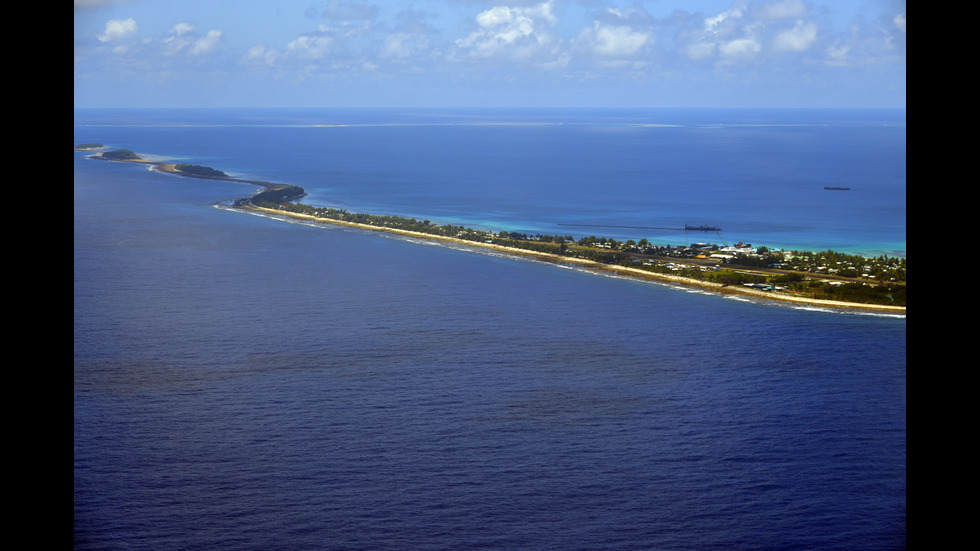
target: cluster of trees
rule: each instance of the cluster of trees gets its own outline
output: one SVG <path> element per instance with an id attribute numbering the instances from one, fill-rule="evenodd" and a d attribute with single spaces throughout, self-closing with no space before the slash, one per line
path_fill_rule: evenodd
<path id="1" fill-rule="evenodd" d="M 302 196 L 306 194 L 304 188 L 297 186 L 282 186 L 284 187 L 271 188 L 266 190 L 251 197 L 237 200 L 235 204 L 239 206 L 250 204 L 260 207 L 267 208 L 283 208 L 287 205 L 291 204 L 286 202 Z"/>
<path id="2" fill-rule="evenodd" d="M 566 243 L 557 243 L 542 241 L 521 239 L 503 238 L 498 235 L 497 237 L 490 236 L 488 241 L 498 245 L 543 253 L 559 255 L 564 255 L 568 254 L 568 249 Z"/>
<path id="3" fill-rule="evenodd" d="M 906 306 L 906 285 L 902 283 L 881 283 L 873 284 L 861 282 L 845 283 L 835 285 L 823 280 L 806 280 L 803 274 L 798 273 L 770 276 L 740 272 L 728 269 L 716 271 L 703 271 L 693 267 L 678 268 L 660 262 L 659 264 L 636 266 L 642 269 L 658 273 L 668 273 L 691 279 L 728 285 L 765 284 L 782 287 L 792 292 L 803 294 L 815 299 L 830 300 L 866 304 L 875 304 L 895 306 Z"/>
<path id="4" fill-rule="evenodd" d="M 725 261 L 726 264 L 757 268 L 771 268 L 779 264 L 782 258 L 780 256 L 771 254 L 758 254 L 754 255 L 740 254 L 736 254 L 734 257 Z"/>
<path id="5" fill-rule="evenodd" d="M 680 265 L 661 261 L 639 264 L 628 258 L 622 259 L 617 263 L 653 273 L 674 275 L 700 281 L 729 285 L 739 285 L 749 283 L 769 283 L 776 284 L 764 275 L 750 274 L 732 270 L 723 270 L 705 269 L 696 266 Z"/>
<path id="6" fill-rule="evenodd" d="M 132 151 L 127 149 L 119 149 L 117 150 L 102 152 L 101 157 L 105 159 L 116 160 L 136 160 L 141 158 Z"/>
<path id="7" fill-rule="evenodd" d="M 734 265 L 752 268 L 783 268 L 801 272 L 831 274 L 838 276 L 855 278 L 862 277 L 879 281 L 906 282 L 906 259 L 884 255 L 876 257 L 866 257 L 838 252 L 830 250 L 820 252 L 796 251 L 785 253 L 778 251 L 771 251 L 765 247 L 758 247 L 756 255 L 738 254 L 724 262 L 728 265 Z"/>
<path id="8" fill-rule="evenodd" d="M 449 224 L 436 226 L 429 221 L 397 216 L 351 213 L 343 209 L 313 207 L 292 202 L 306 193 L 300 186 L 273 186 L 252 197 L 236 201 L 237 206 L 252 205 L 318 217 L 373 226 L 404 230 L 486 243 L 491 243 L 533 251 L 586 259 L 606 264 L 626 266 L 656 273 L 667 273 L 698 280 L 730 285 L 763 283 L 780 286 L 815 298 L 860 303 L 906 305 L 906 259 L 884 255 L 870 258 L 827 250 L 822 252 L 796 251 L 785 253 L 760 247 L 751 255 L 739 254 L 724 264 L 728 266 L 768 268 L 779 267 L 791 269 L 796 273 L 769 276 L 740 272 L 733 269 L 702 269 L 696 266 L 677 266 L 664 261 L 636 262 L 632 255 L 671 256 L 684 249 L 652 246 L 647 240 L 618 242 L 604 237 L 589 236 L 575 241 L 571 235 L 536 235 L 530 238 L 526 233 L 502 231 L 497 234 Z M 866 277 L 878 279 L 877 286 L 861 282 L 833 285 L 826 281 L 805 280 L 803 272 L 831 273 L 845 277 Z M 229 178 L 223 171 L 199 165 L 175 164 L 176 170 L 193 176 L 220 179 Z M 127 148 L 102 152 L 102 158 L 113 160 L 139 160 L 139 156 Z M 76 149 L 99 149 L 103 144 L 87 143 L 77 145 Z"/>
<path id="9" fill-rule="evenodd" d="M 282 188 L 267 190 L 252 197 L 236 201 L 237 206 L 250 204 L 260 207 L 277 209 L 286 212 L 308 215 L 314 217 L 388 228 L 419 232 L 428 234 L 458 237 L 462 235 L 479 235 L 485 238 L 488 234 L 459 226 L 447 225 L 442 226 L 434 225 L 428 220 L 419 221 L 418 219 L 388 215 L 375 215 L 364 213 L 352 213 L 344 209 L 325 207 L 317 207 L 288 201 L 304 194 L 304 189 L 295 185 Z"/>
<path id="10" fill-rule="evenodd" d="M 637 268 L 654 273 L 672 274 L 696 280 L 729 285 L 756 284 L 761 283 L 779 286 L 820 299 L 877 304 L 905 305 L 905 284 L 871 285 L 864 283 L 831 285 L 823 281 L 809 281 L 800 273 L 768 276 L 741 272 L 734 269 L 703 269 L 696 266 L 679 266 L 665 261 L 637 262 L 630 253 L 669 253 L 676 249 L 650 246 L 645 238 L 638 243 L 630 241 L 620 243 L 610 239 L 590 237 L 576 241 L 570 236 L 536 236 L 532 238 L 522 233 L 504 231 L 496 234 L 455 225 L 435 225 L 429 221 L 397 216 L 352 213 L 342 209 L 317 207 L 289 202 L 305 194 L 304 189 L 295 185 L 266 190 L 248 199 L 238 200 L 238 205 L 248 204 L 322 218 L 449 237 L 484 243 L 490 243 L 540 252 L 586 259 L 606 264 Z M 739 255 L 732 264 L 766 267 L 777 265 L 784 258 L 777 252 L 763 250 L 763 255 Z M 828 251 L 824 253 L 793 253 L 822 255 L 822 259 L 843 259 L 866 262 L 867 259 Z M 904 271 L 904 258 L 900 263 Z"/>
<path id="11" fill-rule="evenodd" d="M 175 165 L 176 170 L 192 175 L 207 178 L 227 178 L 227 174 L 222 171 L 214 169 L 213 168 L 204 166 L 180 163 Z"/>
<path id="12" fill-rule="evenodd" d="M 875 257 L 865 257 L 828 250 L 819 252 L 801 251 L 796 251 L 786 254 L 785 260 L 780 263 L 781 267 L 798 271 L 819 273 L 823 272 L 830 273 L 845 277 L 861 277 L 865 276 L 879 281 L 906 282 L 906 268 L 907 262 L 905 258 L 882 255 Z"/>
<path id="13" fill-rule="evenodd" d="M 536 235 L 535 238 L 538 241 L 545 242 L 549 242 L 558 244 L 569 243 L 574 243 L 575 241 L 574 237 L 570 235 Z"/>
<path id="14" fill-rule="evenodd" d="M 847 283 L 839 285 L 832 285 L 824 281 L 808 281 L 789 286 L 789 289 L 803 293 L 815 299 L 833 300 L 858 303 L 902 306 L 906 306 L 906 284 L 884 283 L 874 285 L 863 283 Z"/>
<path id="15" fill-rule="evenodd" d="M 622 245 L 615 240 L 610 238 L 608 239 L 604 237 L 588 236 L 589 237 L 584 237 L 578 240 L 577 244 L 581 246 L 590 247 L 600 247 L 612 249 L 617 249 Z"/>

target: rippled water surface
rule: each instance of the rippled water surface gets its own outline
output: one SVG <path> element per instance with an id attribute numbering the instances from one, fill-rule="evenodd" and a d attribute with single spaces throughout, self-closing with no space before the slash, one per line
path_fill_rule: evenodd
<path id="1" fill-rule="evenodd" d="M 812 311 L 740 301 L 504 257 L 337 228 L 314 228 L 214 208 L 214 203 L 252 192 L 249 186 L 166 176 L 132 165 L 89 160 L 76 152 L 74 174 L 74 542 L 78 549 L 890 549 L 906 544 L 906 320 L 902 318 Z M 195 162 L 294 183 L 322 170 L 323 158 L 263 175 L 267 160 L 217 147 L 228 128 L 111 127 L 105 143 L 168 155 L 208 152 Z M 260 143 L 268 158 L 292 154 L 249 130 L 237 141 Z M 393 181 L 390 196 L 368 194 L 379 208 L 402 204 Z M 76 126 L 76 141 L 98 141 L 99 127 Z M 557 220 L 570 216 L 558 200 L 540 216 Z M 433 209 L 447 208 L 468 192 L 435 201 Z M 342 192 L 340 200 L 354 205 L 362 192 Z M 405 214 L 425 206 L 421 200 L 404 204 Z"/>

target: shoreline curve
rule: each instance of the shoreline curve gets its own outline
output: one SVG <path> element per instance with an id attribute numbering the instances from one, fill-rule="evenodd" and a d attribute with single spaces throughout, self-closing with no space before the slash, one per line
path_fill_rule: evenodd
<path id="1" fill-rule="evenodd" d="M 273 216 L 354 228 L 363 230 L 386 233 L 427 240 L 444 242 L 462 246 L 486 249 L 514 256 L 529 257 L 555 264 L 573 264 L 581 267 L 636 279 L 696 288 L 724 296 L 729 295 L 748 297 L 761 300 L 823 308 L 893 314 L 905 316 L 907 311 L 905 306 L 894 306 L 837 301 L 771 293 L 740 286 L 733 286 L 659 273 L 618 265 L 606 264 L 591 260 L 462 239 L 395 228 L 383 227 L 266 208 L 248 204 L 237 204 L 224 208 L 255 212 Z M 79 151 L 90 151 L 96 153 L 91 158 L 119 162 L 147 164 L 164 173 L 180 176 L 203 179 L 250 184 L 262 187 L 267 191 L 286 188 L 290 186 L 266 181 L 227 177 L 206 176 L 180 171 L 174 163 L 141 159 L 104 159 L 99 152 L 92 149 L 75 148 Z"/>
<path id="2" fill-rule="evenodd" d="M 906 315 L 906 307 L 857 303 L 816 299 L 768 293 L 754 289 L 725 285 L 616 265 L 611 265 L 585 259 L 564 256 L 488 243 L 484 243 L 437 235 L 320 217 L 250 205 L 226 207 L 228 208 L 255 212 L 277 217 L 283 217 L 312 222 L 328 224 L 427 240 L 446 242 L 462 246 L 486 249 L 515 256 L 530 257 L 547 262 L 558 264 L 573 264 L 581 267 L 642 280 L 647 280 L 703 289 L 722 295 L 739 295 L 769 301 L 785 302 L 808 306 L 839 309 L 859 310 Z"/>

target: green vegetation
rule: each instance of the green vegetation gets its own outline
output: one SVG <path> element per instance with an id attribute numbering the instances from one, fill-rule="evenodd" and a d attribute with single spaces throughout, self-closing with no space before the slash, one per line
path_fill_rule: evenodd
<path id="1" fill-rule="evenodd" d="M 836 285 L 826 281 L 812 280 L 789 286 L 790 291 L 795 291 L 815 299 L 844 301 L 857 303 L 902 306 L 906 306 L 906 284 L 872 284 L 855 282 Z"/>
<path id="2" fill-rule="evenodd" d="M 176 164 L 175 167 L 178 171 L 199 177 L 219 179 L 220 178 L 228 178 L 227 174 L 219 170 L 204 166 L 187 164 Z"/>
<path id="3" fill-rule="evenodd" d="M 236 202 L 238 206 L 251 205 L 320 218 L 421 233 L 594 261 L 607 265 L 634 268 L 652 273 L 672 275 L 725 286 L 748 285 L 771 291 L 781 290 L 811 298 L 869 304 L 905 306 L 905 259 L 885 257 L 868 258 L 829 251 L 818 253 L 773 251 L 761 246 L 752 254 L 738 254 L 722 262 L 711 262 L 708 255 L 718 247 L 689 247 L 653 246 L 646 240 L 619 242 L 613 239 L 591 236 L 576 240 L 570 235 L 528 235 L 524 233 L 502 231 L 497 234 L 456 225 L 436 225 L 428 221 L 396 216 L 352 213 L 342 209 L 316 207 L 288 201 L 303 194 L 303 188 L 291 186 L 280 189 L 272 189 Z M 845 282 L 843 273 L 834 281 L 813 278 L 808 272 L 827 274 L 827 263 L 848 268 L 865 281 Z M 795 261 L 793 270 L 777 269 L 790 261 Z M 898 281 L 886 281 L 893 276 Z"/>
<path id="4" fill-rule="evenodd" d="M 685 247 L 653 246 L 646 240 L 621 242 L 603 237 L 583 237 L 577 241 L 570 235 L 528 235 L 524 233 L 503 231 L 496 234 L 461 226 L 433 224 L 429 221 L 395 216 L 352 213 L 342 209 L 316 207 L 288 202 L 303 193 L 302 188 L 292 187 L 267 191 L 238 202 L 239 206 L 247 204 L 326 219 L 422 233 L 589 260 L 612 266 L 619 266 L 728 286 L 751 286 L 763 290 L 788 292 L 809 298 L 868 304 L 905 306 L 905 259 L 884 256 L 869 258 L 830 251 L 821 252 L 775 251 L 760 246 L 753 254 L 740 253 L 721 260 L 712 259 L 711 253 L 720 251 L 718 246 Z"/>
<path id="5" fill-rule="evenodd" d="M 252 197 L 243 199 L 236 201 L 236 206 L 241 206 L 245 204 L 251 204 L 266 208 L 277 208 L 289 201 L 304 196 L 305 192 L 304 188 L 297 186 L 285 186 L 283 187 L 271 188 Z"/>
<path id="6" fill-rule="evenodd" d="M 76 150 L 84 150 L 97 149 L 105 146 L 100 143 L 83 143 L 81 144 L 77 144 L 75 147 Z"/>
<path id="7" fill-rule="evenodd" d="M 101 153 L 101 157 L 105 159 L 116 160 L 137 160 L 141 158 L 132 151 L 127 149 L 120 149 L 116 150 Z"/>
<path id="8" fill-rule="evenodd" d="M 791 270 L 834 275 L 842 277 L 856 277 L 886 282 L 906 282 L 906 259 L 884 255 L 873 257 L 864 257 L 827 250 L 822 252 L 795 251 L 782 254 L 782 259 L 779 263 L 780 267 L 786 268 Z"/>
<path id="9" fill-rule="evenodd" d="M 237 200 L 234 205 L 241 207 L 255 206 L 323 219 L 360 224 L 379 228 L 408 231 L 484 244 L 490 244 L 565 257 L 589 260 L 610 266 L 670 275 L 725 286 L 749 286 L 759 289 L 784 292 L 813 299 L 898 306 L 906 306 L 906 258 L 886 256 L 864 257 L 827 250 L 822 252 L 772 250 L 766 247 L 741 246 L 734 248 L 703 244 L 679 247 L 652 245 L 647 239 L 619 241 L 603 237 L 589 236 L 576 240 L 570 235 L 529 235 L 525 233 L 503 231 L 496 233 L 449 224 L 441 225 L 406 217 L 349 212 L 343 209 L 316 207 L 292 202 L 306 195 L 304 188 L 246 180 L 237 180 L 266 186 L 266 190 L 251 197 Z M 189 176 L 219 179 L 230 179 L 224 172 L 200 165 L 176 164 L 176 170 Z M 121 149 L 102 153 L 103 158 L 115 160 L 140 160 L 131 150 Z M 101 144 L 80 144 L 78 148 L 101 147 Z"/>

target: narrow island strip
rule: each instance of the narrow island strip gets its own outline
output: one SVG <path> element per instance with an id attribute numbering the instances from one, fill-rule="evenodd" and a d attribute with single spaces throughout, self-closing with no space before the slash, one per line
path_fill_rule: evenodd
<path id="1" fill-rule="evenodd" d="M 905 315 L 905 259 L 870 259 L 828 251 L 819 253 L 792 251 L 793 257 L 818 255 L 819 262 L 829 257 L 854 263 L 854 259 L 901 266 L 886 274 L 900 274 L 901 282 L 883 282 L 879 265 L 877 281 L 871 281 L 831 274 L 816 274 L 787 269 L 740 255 L 721 255 L 715 259 L 666 246 L 666 256 L 663 248 L 651 247 L 643 238 L 638 245 L 631 240 L 624 243 L 592 236 L 575 241 L 571 236 L 529 236 L 505 231 L 496 233 L 459 226 L 443 225 L 398 216 L 351 213 L 342 209 L 316 207 L 294 202 L 306 195 L 303 187 L 232 177 L 219 170 L 198 165 L 147 160 L 128 150 L 101 151 L 103 144 L 79 144 L 75 150 L 94 152 L 93 158 L 115 161 L 147 164 L 160 171 L 186 177 L 246 183 L 258 186 L 264 189 L 252 196 L 236 200 L 231 208 L 268 215 L 387 233 L 413 238 L 445 242 L 466 247 L 476 247 L 563 265 L 571 265 L 621 276 L 702 289 L 722 295 L 738 295 L 822 308 L 862 310 Z M 688 257 L 670 256 L 675 252 Z"/>

